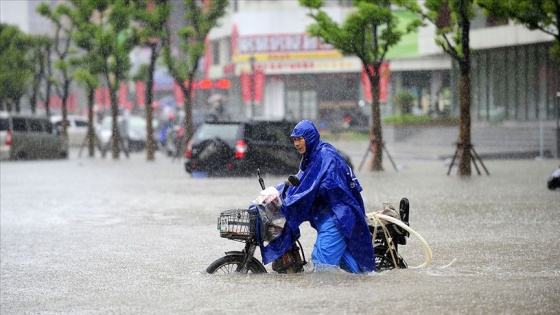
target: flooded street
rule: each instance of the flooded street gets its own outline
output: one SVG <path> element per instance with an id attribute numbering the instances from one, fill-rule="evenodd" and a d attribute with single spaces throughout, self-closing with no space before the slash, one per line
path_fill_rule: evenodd
<path id="1" fill-rule="evenodd" d="M 260 188 L 256 178 L 225 178 L 195 179 L 186 174 L 181 163 L 158 154 L 156 162 L 146 162 L 143 153 L 119 160 L 71 156 L 68 161 L 1 162 L 0 167 L 1 261 L 0 298 L 2 314 L 45 313 L 104 314 L 167 314 L 171 313 L 228 314 L 243 312 L 262 314 L 395 314 L 557 314 L 560 307 L 560 192 L 546 190 L 546 179 L 558 165 L 558 160 L 490 160 L 484 162 L 492 175 L 475 175 L 466 179 L 446 175 L 448 168 L 436 159 L 395 159 L 401 171 L 395 172 L 387 160 L 383 173 L 358 172 L 368 212 L 381 209 L 383 201 L 397 204 L 402 196 L 410 199 L 410 226 L 429 243 L 433 253 L 432 265 L 428 268 L 399 270 L 363 275 L 339 273 L 312 273 L 310 264 L 304 274 L 292 275 L 207 275 L 204 269 L 227 250 L 242 250 L 244 244 L 220 238 L 216 226 L 216 218 L 223 209 L 247 207 Z M 411 237 L 408 244 L 400 247 L 401 254 L 411 267 L 424 263 L 424 253 L 419 241 Z M 310 260 L 315 233 L 308 225 L 303 225 L 302 242 L 306 256 Z M 264 176 L 267 186 L 281 182 L 285 178 Z M 361 150 L 352 156 L 355 167 L 360 164 Z M 441 269 L 455 259 L 451 266 Z"/>

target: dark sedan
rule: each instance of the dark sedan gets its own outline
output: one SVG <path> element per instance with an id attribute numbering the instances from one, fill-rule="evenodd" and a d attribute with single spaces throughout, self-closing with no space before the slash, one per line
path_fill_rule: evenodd
<path id="1" fill-rule="evenodd" d="M 243 176 L 256 174 L 258 168 L 264 173 L 279 175 L 295 174 L 298 170 L 301 157 L 295 149 L 289 137 L 296 123 L 287 121 L 249 121 L 245 122 L 206 122 L 199 127 L 188 144 L 186 155 L 185 169 L 188 173 L 207 176 Z M 348 164 L 352 167 L 349 157 L 342 153 Z"/>

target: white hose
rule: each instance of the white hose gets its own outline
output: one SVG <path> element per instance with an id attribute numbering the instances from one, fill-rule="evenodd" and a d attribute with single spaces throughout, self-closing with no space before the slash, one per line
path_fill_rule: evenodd
<path id="1" fill-rule="evenodd" d="M 425 252 L 426 257 L 426 261 L 422 264 L 418 266 L 414 267 L 409 267 L 410 269 L 423 268 L 427 267 L 431 264 L 432 258 L 432 250 L 422 236 L 401 221 L 393 217 L 379 213 L 371 213 L 366 216 L 373 217 L 381 226 L 385 226 L 379 221 L 382 219 L 395 224 L 407 231 L 414 236 L 420 241 L 423 248 Z M 455 260 L 454 259 L 451 263 L 446 266 L 442 267 L 443 268 L 450 266 Z"/>

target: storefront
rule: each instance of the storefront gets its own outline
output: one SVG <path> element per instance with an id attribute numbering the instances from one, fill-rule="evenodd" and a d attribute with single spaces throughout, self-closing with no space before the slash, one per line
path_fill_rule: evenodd
<path id="1" fill-rule="evenodd" d="M 235 31 L 229 45 L 210 43 L 212 64 L 220 65 L 219 58 L 224 54 L 217 50 L 231 48 L 231 62 L 221 67 L 221 71 L 211 70 L 210 77 L 226 77 L 232 79 L 232 87 L 229 91 L 229 98 L 238 104 L 237 109 L 248 118 L 284 119 L 297 120 L 305 118 L 314 120 L 328 126 L 332 124 L 332 114 L 345 109 L 354 110 L 363 98 L 363 88 L 361 76 L 361 63 L 357 58 L 343 56 L 329 45 L 322 44 L 318 38 L 313 38 L 304 33 L 298 34 L 288 34 L 239 36 Z"/>
<path id="2" fill-rule="evenodd" d="M 556 92 L 560 90 L 560 69 L 557 61 L 552 60 L 549 54 L 550 42 L 530 45 L 504 47 L 495 49 L 477 50 L 473 52 L 472 59 L 471 83 L 472 89 L 472 118 L 482 121 L 502 121 L 506 120 L 525 121 L 556 120 Z M 453 74 L 454 78 L 458 81 L 458 70 L 455 64 Z"/>

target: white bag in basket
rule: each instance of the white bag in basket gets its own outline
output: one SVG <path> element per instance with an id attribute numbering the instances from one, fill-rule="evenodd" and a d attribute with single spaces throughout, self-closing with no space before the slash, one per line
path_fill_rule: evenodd
<path id="1" fill-rule="evenodd" d="M 254 198 L 253 203 L 257 206 L 262 223 L 261 238 L 265 241 L 270 242 L 280 235 L 283 229 L 286 220 L 283 214 L 279 211 L 281 207 L 282 203 L 279 191 L 274 187 L 269 187 L 263 190 Z"/>

